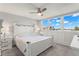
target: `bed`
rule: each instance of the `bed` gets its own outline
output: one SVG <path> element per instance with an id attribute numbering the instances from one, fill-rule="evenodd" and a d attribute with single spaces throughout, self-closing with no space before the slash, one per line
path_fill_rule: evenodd
<path id="1" fill-rule="evenodd" d="M 48 36 L 42 36 L 38 35 L 40 36 L 36 35 L 22 35 L 20 36 L 16 36 L 15 40 L 16 44 L 16 45 L 21 52 L 26 56 L 36 56 L 40 54 L 40 53 L 44 51 L 48 48 L 52 46 L 52 40 L 53 42 L 52 37 Z"/>
<path id="2" fill-rule="evenodd" d="M 26 26 L 22 25 L 19 25 L 19 26 L 15 24 L 14 27 L 14 40 L 16 45 L 21 52 L 26 56 L 36 56 L 47 49 L 48 48 L 52 46 L 52 41 L 53 43 L 52 37 L 48 36 L 39 35 L 39 34 L 34 32 L 34 27 L 33 26 L 29 26 L 25 25 Z"/>

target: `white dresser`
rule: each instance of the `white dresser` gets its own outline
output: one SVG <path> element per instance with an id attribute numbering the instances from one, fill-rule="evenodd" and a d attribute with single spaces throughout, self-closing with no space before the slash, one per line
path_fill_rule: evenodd
<path id="1" fill-rule="evenodd" d="M 0 42 L 0 57 L 1 55 L 1 40 Z"/>
<path id="2" fill-rule="evenodd" d="M 2 56 L 2 55 L 5 56 L 4 54 L 4 52 L 6 52 L 8 50 L 12 48 L 12 37 L 10 31 L 9 31 L 10 28 L 9 25 L 7 25 L 8 23 L 6 24 L 6 23 L 2 23 L 2 24 L 0 23 L 0 31 L 1 33 L 0 33 L 0 55 Z M 3 25 L 2 27 L 1 25 Z M 5 25 L 4 25 L 5 24 Z"/>
<path id="3" fill-rule="evenodd" d="M 2 24 L 3 20 L 0 19 L 0 56 L 1 54 L 1 32 Z"/>
<path id="4" fill-rule="evenodd" d="M 6 39 L 2 39 L 0 42 L 0 55 L 4 55 L 4 51 L 5 52 L 10 49 L 12 48 L 12 39 L 10 38 L 4 38 Z"/>

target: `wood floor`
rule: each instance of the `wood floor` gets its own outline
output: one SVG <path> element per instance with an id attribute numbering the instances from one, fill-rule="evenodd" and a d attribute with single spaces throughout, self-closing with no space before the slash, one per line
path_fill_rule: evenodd
<path id="1" fill-rule="evenodd" d="M 51 47 L 45 51 L 38 55 L 39 56 L 79 56 L 79 49 L 74 48 L 67 46 L 59 44 L 54 45 L 56 46 Z M 23 56 L 23 54 L 19 51 L 20 50 L 15 47 L 11 48 L 13 49 L 6 51 L 8 52 L 3 53 L 3 56 Z"/>
<path id="2" fill-rule="evenodd" d="M 44 52 L 39 55 L 40 56 L 79 56 L 79 49 L 67 46 L 59 44 L 54 45 L 56 46 L 50 48 Z"/>

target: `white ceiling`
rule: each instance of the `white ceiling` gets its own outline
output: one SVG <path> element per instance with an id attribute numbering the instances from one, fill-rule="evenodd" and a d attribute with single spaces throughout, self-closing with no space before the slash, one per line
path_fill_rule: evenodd
<path id="1" fill-rule="evenodd" d="M 79 10 L 79 4 L 77 3 L 4 3 L 0 4 L 0 12 L 4 12 L 9 13 L 15 15 L 17 15 L 27 17 L 32 19 L 37 20 L 50 17 L 54 17 L 55 16 L 64 14 L 77 11 Z M 28 12 L 36 11 L 36 7 L 38 7 L 42 8 L 46 7 L 48 9 L 44 12 L 44 16 L 43 17 L 35 14 L 31 14 Z"/>

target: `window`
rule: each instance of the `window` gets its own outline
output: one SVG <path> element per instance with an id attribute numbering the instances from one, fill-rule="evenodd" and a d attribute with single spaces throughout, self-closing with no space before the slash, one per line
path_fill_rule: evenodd
<path id="1" fill-rule="evenodd" d="M 49 20 L 47 19 L 45 19 L 41 21 L 41 25 L 44 27 L 48 27 L 49 25 Z"/>
<path id="2" fill-rule="evenodd" d="M 41 23 L 44 28 L 48 28 L 49 27 L 55 30 L 60 30 L 63 25 L 65 31 L 66 30 L 79 30 L 79 13 L 71 15 L 63 16 L 62 16 L 64 19 L 64 23 L 62 23 L 63 21 L 61 23 L 61 17 L 53 18 L 49 19 L 45 19 L 41 21 Z M 62 26 L 61 27 L 61 25 L 62 25 Z"/>
<path id="3" fill-rule="evenodd" d="M 60 18 L 52 18 L 50 19 L 45 19 L 41 21 L 41 23 L 44 28 L 48 28 L 49 26 L 52 30 L 56 30 L 60 29 Z"/>
<path id="4" fill-rule="evenodd" d="M 64 16 L 64 29 L 73 29 L 71 30 L 78 29 L 79 27 L 79 16 L 76 16 L 70 15 L 68 16 Z"/>

